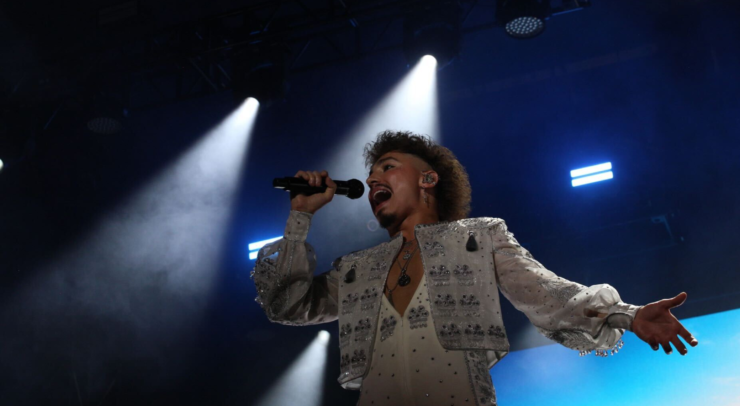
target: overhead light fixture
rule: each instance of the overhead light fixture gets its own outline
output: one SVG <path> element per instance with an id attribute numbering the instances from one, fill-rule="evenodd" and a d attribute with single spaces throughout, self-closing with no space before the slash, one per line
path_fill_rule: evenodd
<path id="1" fill-rule="evenodd" d="M 96 134 L 107 135 L 111 135 L 119 133 L 123 130 L 125 121 L 130 117 L 128 110 L 118 96 L 112 93 L 100 93 L 91 100 L 86 122 L 86 126 L 89 131 Z"/>
<path id="2" fill-rule="evenodd" d="M 430 55 L 437 59 L 437 69 L 442 69 L 458 56 L 462 47 L 461 20 L 462 10 L 457 1 L 444 1 L 446 2 L 429 4 L 420 9 L 413 10 L 406 15 L 403 24 L 403 50 L 409 66 L 414 66 L 426 55 Z"/>
<path id="3" fill-rule="evenodd" d="M 496 19 L 499 24 L 504 26 L 506 33 L 513 38 L 522 39 L 534 38 L 540 34 L 545 30 L 545 22 L 551 15 L 550 0 L 498 0 L 496 7 Z"/>

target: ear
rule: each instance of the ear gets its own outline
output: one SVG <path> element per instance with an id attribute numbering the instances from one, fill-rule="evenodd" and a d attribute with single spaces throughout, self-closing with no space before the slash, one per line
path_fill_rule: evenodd
<path id="1" fill-rule="evenodd" d="M 439 175 L 433 170 L 423 171 L 420 179 L 419 186 L 423 188 L 432 188 L 438 183 L 439 179 Z"/>

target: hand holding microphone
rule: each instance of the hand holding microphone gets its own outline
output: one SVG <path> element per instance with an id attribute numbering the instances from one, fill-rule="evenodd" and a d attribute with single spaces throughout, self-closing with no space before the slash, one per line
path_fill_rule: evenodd
<path id="1" fill-rule="evenodd" d="M 335 194 L 344 194 L 353 199 L 361 196 L 364 192 L 364 187 L 360 181 L 354 179 L 346 182 L 342 181 L 334 182 L 328 175 L 328 171 L 298 171 L 294 177 L 276 178 L 273 181 L 273 187 L 285 190 L 291 192 L 291 209 L 293 210 L 314 213 L 333 199 Z"/>

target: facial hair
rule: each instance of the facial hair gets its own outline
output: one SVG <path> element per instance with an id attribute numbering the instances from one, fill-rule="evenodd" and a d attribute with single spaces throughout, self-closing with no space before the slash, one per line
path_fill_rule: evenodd
<path id="1" fill-rule="evenodd" d="M 397 220 L 397 216 L 395 214 L 391 213 L 389 214 L 381 211 L 381 213 L 378 213 L 377 219 L 378 219 L 379 224 L 383 229 L 387 229 L 391 226 L 395 224 Z"/>

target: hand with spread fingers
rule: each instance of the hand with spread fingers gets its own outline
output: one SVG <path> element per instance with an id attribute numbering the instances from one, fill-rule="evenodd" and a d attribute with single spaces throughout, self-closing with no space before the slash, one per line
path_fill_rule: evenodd
<path id="1" fill-rule="evenodd" d="M 691 335 L 669 310 L 683 304 L 687 297 L 687 293 L 683 292 L 673 298 L 657 301 L 644 306 L 637 313 L 633 321 L 632 330 L 638 337 L 650 345 L 653 350 L 657 351 L 661 345 L 667 355 L 672 353 L 671 343 L 681 355 L 685 355 L 688 351 L 679 336 L 693 347 L 698 346 L 698 340 Z"/>

